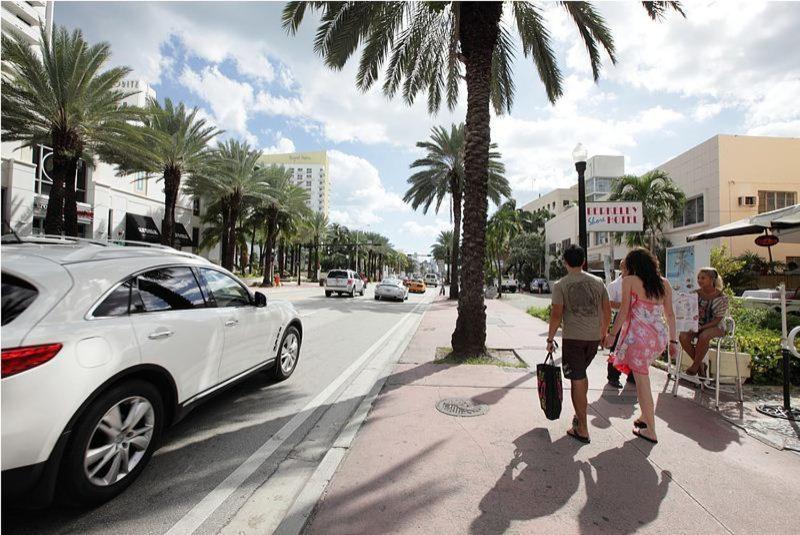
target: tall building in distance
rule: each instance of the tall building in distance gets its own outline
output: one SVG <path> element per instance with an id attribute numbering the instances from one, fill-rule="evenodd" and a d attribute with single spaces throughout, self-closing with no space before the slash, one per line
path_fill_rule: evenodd
<path id="1" fill-rule="evenodd" d="M 330 192 L 329 165 L 326 151 L 315 151 L 313 152 L 300 152 L 284 154 L 265 154 L 260 160 L 263 164 L 272 165 L 279 165 L 291 170 L 294 183 L 304 188 L 309 194 L 308 206 L 314 211 L 328 215 L 329 209 Z"/>

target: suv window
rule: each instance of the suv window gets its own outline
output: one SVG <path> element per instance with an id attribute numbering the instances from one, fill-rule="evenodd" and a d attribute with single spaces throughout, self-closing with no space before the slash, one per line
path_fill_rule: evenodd
<path id="1" fill-rule="evenodd" d="M 201 290 L 191 269 L 187 267 L 168 267 L 149 271 L 137 277 L 137 288 L 132 291 L 132 310 L 150 312 L 170 310 L 179 310 L 204 307 L 205 303 Z"/>
<path id="2" fill-rule="evenodd" d="M 340 279 L 340 278 L 344 279 L 348 278 L 348 272 L 346 271 L 340 270 L 336 270 L 334 271 L 330 271 L 327 276 L 327 278 L 336 279 Z"/>
<path id="3" fill-rule="evenodd" d="M 11 322 L 26 310 L 38 296 L 38 292 L 35 287 L 21 279 L 5 273 L 0 273 L 1 282 L 2 300 L 1 308 L 2 314 L 2 326 Z"/>
<path id="4" fill-rule="evenodd" d="M 110 317 L 127 315 L 129 311 L 130 298 L 131 294 L 132 282 L 133 281 L 129 280 L 119 286 L 100 304 L 94 309 L 93 317 Z"/>
<path id="5" fill-rule="evenodd" d="M 211 269 L 205 268 L 201 268 L 201 272 L 206 281 L 210 293 L 218 307 L 237 307 L 248 306 L 251 304 L 249 292 L 238 282 L 229 276 L 221 272 Z"/>

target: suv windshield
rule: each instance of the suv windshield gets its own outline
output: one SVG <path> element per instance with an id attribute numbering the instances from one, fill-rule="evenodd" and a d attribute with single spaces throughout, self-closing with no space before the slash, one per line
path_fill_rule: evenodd
<path id="1" fill-rule="evenodd" d="M 336 270 L 338 271 L 333 271 L 329 272 L 327 278 L 336 279 L 343 278 L 341 279 L 348 278 L 348 275 L 346 271 Z"/>
<path id="2" fill-rule="evenodd" d="M 38 295 L 38 291 L 30 284 L 14 276 L 2 272 L 0 276 L 2 280 L 2 320 L 1 324 L 5 325 L 13 321 L 29 307 Z"/>

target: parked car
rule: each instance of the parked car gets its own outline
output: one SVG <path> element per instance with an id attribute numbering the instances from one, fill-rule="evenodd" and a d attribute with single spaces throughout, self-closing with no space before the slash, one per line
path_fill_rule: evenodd
<path id="1" fill-rule="evenodd" d="M 551 292 L 548 279 L 542 278 L 536 278 L 531 282 L 530 289 L 532 293 L 549 293 Z"/>
<path id="2" fill-rule="evenodd" d="M 424 281 L 427 286 L 437 287 L 439 280 L 438 276 L 434 273 L 429 273 L 425 275 Z"/>
<path id="3" fill-rule="evenodd" d="M 36 239 L 2 247 L 2 474 L 4 496 L 29 505 L 49 504 L 57 487 L 74 503 L 95 504 L 109 500 L 130 485 L 146 467 L 165 429 L 202 401 L 255 372 L 268 369 L 278 381 L 291 377 L 299 358 L 304 327 L 290 302 L 268 302 L 264 294 L 251 292 L 236 276 L 204 259 L 166 247 L 118 246 L 80 240 Z"/>
<path id="4" fill-rule="evenodd" d="M 760 289 L 758 290 L 748 290 L 743 292 L 742 296 L 742 303 L 745 308 L 752 308 L 754 309 L 761 308 L 769 309 L 781 313 L 780 291 L 776 289 Z M 788 313 L 800 313 L 800 287 L 793 292 L 787 290 L 786 295 L 786 305 Z"/>
<path id="5" fill-rule="evenodd" d="M 326 297 L 330 297 L 334 293 L 341 295 L 347 294 L 353 297 L 357 294 L 363 296 L 365 291 L 365 284 L 360 275 L 352 270 L 337 269 L 329 271 L 326 276 L 325 289 L 325 293 Z"/>
<path id="6" fill-rule="evenodd" d="M 414 279 L 409 282 L 408 287 L 409 292 L 414 293 L 425 293 L 427 289 L 426 283 L 421 279 Z"/>
<path id="7" fill-rule="evenodd" d="M 389 278 L 383 280 L 376 285 L 374 298 L 375 300 L 388 299 L 404 301 L 408 298 L 409 289 L 405 286 L 401 280 L 394 278 Z"/>
<path id="8" fill-rule="evenodd" d="M 506 278 L 501 278 L 501 291 L 507 292 L 514 293 L 518 290 L 518 284 L 516 279 L 512 277 L 508 277 Z"/>

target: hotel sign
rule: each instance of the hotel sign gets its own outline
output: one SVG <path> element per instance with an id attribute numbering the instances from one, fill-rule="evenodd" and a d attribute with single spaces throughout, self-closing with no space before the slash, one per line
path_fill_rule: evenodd
<path id="1" fill-rule="evenodd" d="M 588 232 L 601 232 L 605 231 L 618 232 L 639 232 L 643 230 L 642 202 L 597 202 L 586 204 L 586 227 Z"/>

